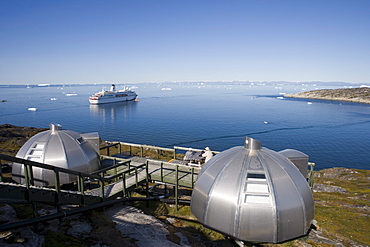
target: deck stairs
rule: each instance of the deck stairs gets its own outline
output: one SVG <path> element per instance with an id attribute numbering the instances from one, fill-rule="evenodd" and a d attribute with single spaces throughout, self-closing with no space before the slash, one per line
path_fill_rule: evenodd
<path id="1" fill-rule="evenodd" d="M 187 166 L 146 158 L 121 154 L 112 156 L 105 156 L 102 160 L 102 165 L 103 169 L 94 173 L 93 179 L 86 177 L 83 182 L 84 190 L 73 189 L 53 188 L 7 182 L 0 182 L 0 202 L 17 203 L 24 203 L 31 202 L 57 204 L 91 205 L 120 197 L 126 197 L 138 186 L 147 182 L 160 183 L 191 188 L 193 188 L 196 178 L 201 168 Z M 104 181 L 104 186 L 99 186 L 99 181 Z"/>

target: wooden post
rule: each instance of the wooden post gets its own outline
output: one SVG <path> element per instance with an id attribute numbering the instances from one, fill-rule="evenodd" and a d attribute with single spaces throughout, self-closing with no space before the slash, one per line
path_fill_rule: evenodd
<path id="1" fill-rule="evenodd" d="M 161 181 L 162 183 L 163 181 L 163 162 L 161 162 L 160 165 L 160 171 L 161 177 L 160 175 Z"/>
<path id="2" fill-rule="evenodd" d="M 62 211 L 60 200 L 60 182 L 59 173 L 58 169 L 54 169 L 55 186 L 56 193 L 55 197 L 55 201 L 57 205 L 57 209 L 59 213 L 60 212 Z"/>
<path id="3" fill-rule="evenodd" d="M 81 173 L 79 173 L 78 178 L 79 191 L 81 194 L 81 205 L 84 205 L 85 201 L 84 203 L 85 200 L 84 199 L 84 189 L 85 191 L 84 184 L 84 179 Z"/>
<path id="4" fill-rule="evenodd" d="M 30 185 L 34 185 L 34 182 L 33 169 L 31 164 L 30 163 L 27 167 L 29 177 Z"/>
<path id="5" fill-rule="evenodd" d="M 178 211 L 178 185 L 179 187 L 178 178 L 178 167 L 180 166 L 176 165 L 176 180 L 175 195 L 175 203 L 176 211 Z"/>
<path id="6" fill-rule="evenodd" d="M 0 182 L 3 182 L 2 167 L 2 163 L 0 159 Z"/>
<path id="7" fill-rule="evenodd" d="M 115 167 L 114 170 L 114 175 L 118 174 L 117 173 L 117 166 L 116 168 L 117 161 L 115 157 L 113 160 L 113 166 Z"/>
<path id="8" fill-rule="evenodd" d="M 193 190 L 194 186 L 194 167 L 192 167 L 191 170 L 191 187 Z"/>
<path id="9" fill-rule="evenodd" d="M 80 193 L 81 191 L 81 183 L 80 176 L 78 176 L 77 179 L 77 189 Z"/>
<path id="10" fill-rule="evenodd" d="M 147 159 L 146 164 L 146 182 L 148 186 L 149 183 L 149 162 Z M 147 188 L 148 190 L 148 187 Z"/>
<path id="11" fill-rule="evenodd" d="M 30 186 L 29 175 L 29 171 L 27 162 L 24 162 L 24 175 L 25 183 L 27 191 L 27 200 L 30 201 L 31 197 Z"/>
<path id="12" fill-rule="evenodd" d="M 137 167 L 135 167 L 135 182 L 137 188 L 138 186 L 138 174 Z"/>
<path id="13" fill-rule="evenodd" d="M 102 177 L 99 179 L 101 194 L 101 200 L 104 201 L 105 200 L 104 189 L 104 181 Z"/>
<path id="14" fill-rule="evenodd" d="M 146 164 L 146 197 L 149 197 L 149 162 L 147 159 Z M 147 200 L 146 206 L 149 208 L 150 204 L 149 206 L 149 200 Z"/>
<path id="15" fill-rule="evenodd" d="M 126 197 L 127 196 L 126 187 L 126 173 L 123 173 L 123 196 Z"/>

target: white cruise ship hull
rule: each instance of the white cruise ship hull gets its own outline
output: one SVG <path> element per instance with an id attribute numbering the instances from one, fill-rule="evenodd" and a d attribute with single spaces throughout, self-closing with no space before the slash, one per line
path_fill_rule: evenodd
<path id="1" fill-rule="evenodd" d="M 137 95 L 135 92 L 129 91 L 125 91 L 127 92 L 123 92 L 111 93 L 100 96 L 96 96 L 94 95 L 89 98 L 89 100 L 90 104 L 95 105 L 110 103 L 122 102 L 127 101 L 131 101 L 136 99 Z"/>

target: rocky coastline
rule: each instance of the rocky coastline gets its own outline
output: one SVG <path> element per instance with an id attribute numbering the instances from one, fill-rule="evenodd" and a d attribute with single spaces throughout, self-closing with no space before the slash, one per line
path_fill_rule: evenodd
<path id="1" fill-rule="evenodd" d="M 335 89 L 329 89 L 315 90 L 297 93 L 289 94 L 285 94 L 284 97 L 298 98 L 315 99 L 325 100 L 340 101 L 352 102 L 370 104 L 370 88 L 366 87 L 362 87 L 358 88 Z"/>

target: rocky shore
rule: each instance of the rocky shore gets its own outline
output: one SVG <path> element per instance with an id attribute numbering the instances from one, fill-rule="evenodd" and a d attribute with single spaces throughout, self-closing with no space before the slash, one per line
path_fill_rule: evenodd
<path id="1" fill-rule="evenodd" d="M 284 97 L 301 98 L 326 100 L 343 101 L 361 103 L 370 104 L 370 88 L 364 87 L 358 88 L 335 89 L 314 90 L 310 91 L 291 94 L 285 94 Z"/>

